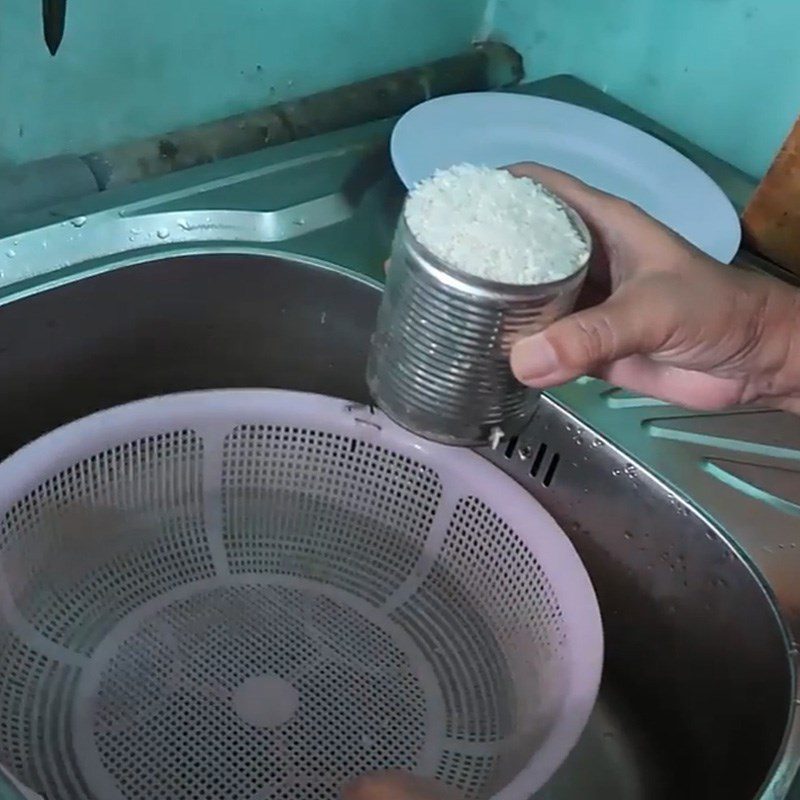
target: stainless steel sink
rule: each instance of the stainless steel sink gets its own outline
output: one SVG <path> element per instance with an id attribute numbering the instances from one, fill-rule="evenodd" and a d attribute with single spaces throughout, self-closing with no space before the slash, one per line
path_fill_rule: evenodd
<path id="1" fill-rule="evenodd" d="M 487 455 L 536 495 L 566 529 L 590 572 L 600 600 L 607 644 L 605 674 L 599 704 L 583 739 L 556 777 L 538 796 L 549 800 L 661 798 L 747 800 L 757 795 L 780 753 L 793 705 L 793 674 L 785 630 L 769 591 L 734 545 L 695 509 L 673 493 L 643 465 L 624 455 L 610 440 L 592 429 L 557 399 L 545 398 L 533 425 L 520 440 Z M 170 257 L 97 274 L 7 304 L 0 314 L 0 404 L 5 422 L 0 428 L 0 455 L 65 422 L 103 407 L 151 395 L 196 388 L 264 386 L 319 392 L 367 402 L 364 380 L 366 352 L 380 291 L 376 283 L 309 260 L 227 253 Z"/>
<path id="2" fill-rule="evenodd" d="M 800 623 L 800 422 L 777 412 L 749 410 L 724 414 L 693 414 L 591 381 L 579 381 L 544 397 L 535 421 L 519 440 L 485 454 L 537 496 L 569 533 L 592 576 L 601 603 L 607 646 L 605 677 L 596 711 L 579 746 L 540 797 L 549 800 L 781 800 L 790 796 L 800 760 L 797 665 Z M 367 401 L 363 375 L 367 344 L 377 308 L 379 276 L 403 194 L 386 157 L 389 120 L 203 167 L 57 207 L 27 220 L 0 220 L 0 457 L 65 421 L 126 400 L 190 388 L 271 385 Z M 574 81 L 558 78 L 529 89 L 617 114 Z M 18 800 L 18 796 L 0 780 L 0 800 Z"/>

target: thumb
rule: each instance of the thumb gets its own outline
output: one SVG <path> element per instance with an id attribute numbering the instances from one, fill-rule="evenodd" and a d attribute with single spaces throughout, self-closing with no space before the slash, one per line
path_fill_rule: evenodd
<path id="1" fill-rule="evenodd" d="M 599 367 L 631 355 L 652 353 L 669 336 L 671 316 L 664 305 L 658 306 L 643 302 L 635 293 L 620 293 L 600 305 L 575 313 L 555 322 L 544 331 L 518 341 L 512 349 L 511 364 L 514 374 L 522 383 L 539 388 L 553 387 L 593 372 Z"/>

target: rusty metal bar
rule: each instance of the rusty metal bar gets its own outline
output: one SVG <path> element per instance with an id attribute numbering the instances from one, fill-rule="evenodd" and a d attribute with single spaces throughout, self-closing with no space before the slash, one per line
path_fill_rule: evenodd
<path id="1" fill-rule="evenodd" d="M 94 174 L 101 190 L 126 185 L 191 167 L 379 119 L 398 115 L 425 99 L 453 93 L 506 87 L 518 83 L 523 75 L 522 57 L 510 47 L 497 43 L 482 43 L 463 54 L 323 92 L 300 99 L 284 102 L 220 120 L 115 147 L 83 156 L 83 160 Z"/>

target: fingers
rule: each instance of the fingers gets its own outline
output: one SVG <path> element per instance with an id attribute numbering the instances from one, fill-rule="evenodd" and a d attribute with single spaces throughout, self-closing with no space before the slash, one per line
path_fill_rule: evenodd
<path id="1" fill-rule="evenodd" d="M 633 355 L 654 352 L 671 334 L 676 321 L 667 302 L 654 306 L 642 292 L 629 292 L 621 291 L 600 305 L 577 312 L 554 323 L 545 331 L 517 342 L 512 351 L 511 364 L 513 372 L 522 383 L 539 388 L 548 388 L 563 384 L 580 376 L 595 373 L 606 365 Z"/>
<path id="2" fill-rule="evenodd" d="M 522 163 L 507 167 L 511 173 L 519 177 L 527 177 L 544 185 L 576 210 L 605 249 L 612 261 L 619 258 L 637 261 L 646 260 L 647 253 L 662 252 L 666 261 L 695 254 L 693 247 L 640 208 L 624 200 L 594 188 L 565 173 L 535 163 Z"/>
<path id="3" fill-rule="evenodd" d="M 655 362 L 643 356 L 634 356 L 611 363 L 597 375 L 615 385 L 646 396 L 656 398 L 664 402 L 677 404 L 690 409 L 701 411 L 717 410 L 739 404 L 743 399 L 743 381 L 731 378 L 726 378 Z"/>
<path id="4" fill-rule="evenodd" d="M 572 176 L 554 169 L 533 163 L 520 163 L 508 167 L 508 171 L 518 177 L 528 177 L 549 189 L 579 213 L 586 223 L 596 230 L 603 232 L 607 230 L 609 225 L 619 213 L 623 204 L 619 199 L 594 188 Z"/>
<path id="5" fill-rule="evenodd" d="M 341 795 L 343 800 L 463 800 L 462 796 L 456 791 L 434 779 L 422 778 L 403 771 L 385 771 L 362 776 L 344 786 Z"/>
<path id="6" fill-rule="evenodd" d="M 560 196 L 569 203 L 586 204 L 592 205 L 605 199 L 610 199 L 611 196 L 599 190 L 595 189 L 579 179 L 567 173 L 533 162 L 522 162 L 506 167 L 510 173 L 518 177 L 527 177 L 547 187 Z"/>

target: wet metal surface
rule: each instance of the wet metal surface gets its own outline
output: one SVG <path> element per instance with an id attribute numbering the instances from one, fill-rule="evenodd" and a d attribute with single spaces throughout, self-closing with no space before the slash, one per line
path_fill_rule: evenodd
<path id="1" fill-rule="evenodd" d="M 578 800 L 590 785 L 596 798 L 724 798 L 751 800 L 779 749 L 792 709 L 792 671 L 783 628 L 770 595 L 735 542 L 633 456 L 577 416 L 590 414 L 599 402 L 596 386 L 577 386 L 596 395 L 579 410 L 551 397 L 544 398 L 533 424 L 517 442 L 485 454 L 537 496 L 570 535 L 588 569 L 600 601 L 606 641 L 605 671 L 600 703 L 580 744 L 543 795 L 550 800 Z M 151 395 L 196 388 L 270 386 L 331 394 L 366 403 L 365 364 L 379 299 L 378 285 L 311 262 L 262 255 L 230 253 L 173 257 L 107 271 L 5 304 L 0 315 L 0 408 L 14 424 L 0 427 L 0 454 L 6 454 L 45 431 L 100 408 Z"/>
<path id="2" fill-rule="evenodd" d="M 569 533 L 589 569 L 601 602 L 608 650 L 601 702 L 580 746 L 546 791 L 547 800 L 582 798 L 776 799 L 786 797 L 800 750 L 800 729 L 795 718 L 797 641 L 800 634 L 800 422 L 781 413 L 754 411 L 697 415 L 587 379 L 548 395 L 530 429 L 514 444 L 487 454 L 535 493 Z M 0 428 L 0 452 L 7 453 L 32 437 L 89 411 L 138 397 L 187 388 L 254 385 L 281 386 L 366 400 L 363 369 L 379 293 L 368 278 L 379 278 L 403 195 L 386 156 L 390 122 L 379 122 L 113 191 L 16 222 L 5 221 L 7 235 L 0 242 L 0 409 L 8 423 Z M 322 263 L 359 277 L 352 282 Z"/>

